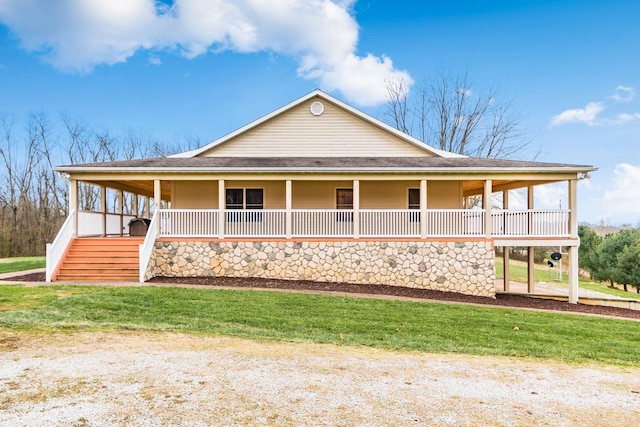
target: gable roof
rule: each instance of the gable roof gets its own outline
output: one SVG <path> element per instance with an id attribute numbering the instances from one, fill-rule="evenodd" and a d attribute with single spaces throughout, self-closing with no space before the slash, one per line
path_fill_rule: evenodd
<path id="1" fill-rule="evenodd" d="M 440 150 L 430 146 L 423 142 L 402 132 L 375 118 L 345 103 L 318 89 L 316 89 L 308 94 L 222 137 L 200 148 L 168 156 L 171 158 L 182 158 L 197 157 L 218 147 L 237 137 L 257 128 L 263 124 L 292 110 L 304 103 L 314 98 L 319 98 L 332 104 L 351 114 L 361 120 L 391 135 L 399 140 L 432 156 L 448 158 L 460 158 L 465 156 Z"/>

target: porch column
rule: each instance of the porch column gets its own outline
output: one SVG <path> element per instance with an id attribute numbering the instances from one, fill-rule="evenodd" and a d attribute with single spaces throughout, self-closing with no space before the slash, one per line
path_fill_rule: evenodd
<path id="1" fill-rule="evenodd" d="M 285 205 L 286 210 L 285 219 L 285 231 L 287 240 L 292 238 L 292 180 L 286 180 L 285 196 L 286 200 Z"/>
<path id="2" fill-rule="evenodd" d="M 485 181 L 484 191 L 483 196 L 483 208 L 485 211 L 485 220 L 484 225 L 486 238 L 492 238 L 492 219 L 491 206 L 492 184 L 492 180 L 489 179 Z"/>
<path id="3" fill-rule="evenodd" d="M 527 252 L 528 258 L 527 262 L 528 276 L 527 284 L 528 282 L 528 293 L 535 293 L 535 274 L 534 247 L 529 246 Z M 534 208 L 534 187 L 530 185 L 527 188 L 527 209 L 529 210 L 528 219 L 528 234 L 531 235 L 533 228 L 533 213 L 531 212 Z"/>
<path id="4" fill-rule="evenodd" d="M 124 213 L 123 198 L 123 192 L 122 190 L 118 190 L 117 197 L 118 208 L 119 222 L 119 234 L 122 238 L 123 235 L 124 223 L 123 215 Z"/>
<path id="5" fill-rule="evenodd" d="M 154 201 L 155 209 L 157 212 L 160 208 L 161 202 L 161 181 L 156 179 L 155 181 L 154 179 Z"/>
<path id="6" fill-rule="evenodd" d="M 427 237 L 427 180 L 422 179 L 420 182 L 420 234 L 423 239 Z"/>
<path id="7" fill-rule="evenodd" d="M 503 246 L 503 271 L 504 283 L 503 287 L 505 292 L 510 292 L 510 277 L 509 273 L 510 251 L 510 246 Z M 503 190 L 503 210 L 509 210 L 509 194 L 508 190 Z M 506 231 L 507 216 L 505 214 L 504 218 L 505 222 L 504 226 Z"/>
<path id="8" fill-rule="evenodd" d="M 360 193 L 359 180 L 354 180 L 353 183 L 353 238 L 358 239 L 360 235 Z"/>
<path id="9" fill-rule="evenodd" d="M 101 196 L 102 230 L 102 236 L 106 238 L 107 232 L 107 199 L 106 188 L 105 186 L 101 186 L 100 191 L 101 189 Z"/>
<path id="10" fill-rule="evenodd" d="M 568 181 L 568 194 L 569 216 L 569 234 L 571 238 L 578 238 L 577 206 L 577 180 L 573 179 Z"/>
<path id="11" fill-rule="evenodd" d="M 224 238 L 225 224 L 225 220 L 226 196 L 225 181 L 221 178 L 218 182 L 218 234 L 220 239 Z"/>
<path id="12" fill-rule="evenodd" d="M 573 304 L 577 304 L 579 300 L 578 271 L 578 246 L 570 246 L 568 256 L 569 254 L 569 291 L 568 302 Z"/>
<path id="13" fill-rule="evenodd" d="M 150 219 L 151 218 L 150 207 L 150 197 L 146 196 L 145 199 L 145 214 L 146 218 Z"/>
<path id="14" fill-rule="evenodd" d="M 578 249 L 579 245 L 578 234 L 577 211 L 577 180 L 573 179 L 568 181 L 568 202 L 570 211 L 569 214 L 569 231 L 570 237 L 576 241 L 575 245 L 569 247 L 569 303 L 577 304 L 579 299 L 578 278 Z"/>
<path id="15" fill-rule="evenodd" d="M 75 215 L 73 221 L 73 237 L 78 237 L 78 219 L 79 215 L 78 208 L 79 208 L 78 201 L 78 182 L 74 179 L 69 179 L 69 215 L 73 211 L 75 211 Z"/>
<path id="16" fill-rule="evenodd" d="M 133 216 L 138 217 L 138 194 L 132 194 L 132 206 Z"/>

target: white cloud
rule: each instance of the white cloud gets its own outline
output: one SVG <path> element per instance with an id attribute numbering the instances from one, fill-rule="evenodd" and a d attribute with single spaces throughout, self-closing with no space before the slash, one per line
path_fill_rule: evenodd
<path id="1" fill-rule="evenodd" d="M 150 55 L 148 59 L 148 63 L 151 65 L 153 65 L 157 66 L 162 64 L 162 62 L 160 58 L 158 56 L 154 55 Z"/>
<path id="2" fill-rule="evenodd" d="M 640 113 L 621 113 L 614 117 L 600 117 L 600 115 L 606 108 L 604 102 L 590 102 L 584 108 L 570 109 L 552 117 L 549 127 L 550 128 L 572 123 L 581 123 L 590 126 L 617 126 L 626 124 L 640 119 Z M 635 97 L 635 88 L 620 85 L 616 87 L 614 95 L 607 97 L 617 102 L 631 102 Z"/>
<path id="3" fill-rule="evenodd" d="M 302 1 L 278 0 L 175 0 L 171 6 L 152 0 L 4 0 L 0 2 L 0 19 L 20 40 L 23 48 L 41 54 L 47 61 L 60 70 L 85 73 L 102 64 L 110 65 L 126 61 L 137 52 L 149 49 L 175 51 L 187 58 L 224 51 L 243 53 L 265 51 L 295 57 L 299 65 L 298 72 L 303 78 L 318 79 L 324 89 L 340 91 L 352 101 L 362 105 L 372 105 L 384 102 L 386 98 L 385 81 L 403 79 L 411 84 L 411 79 L 406 72 L 394 69 L 391 59 L 384 56 L 357 56 L 358 26 L 350 10 L 355 0 L 314 0 Z"/>
<path id="4" fill-rule="evenodd" d="M 622 125 L 636 120 L 640 120 L 640 113 L 624 113 L 619 115 L 612 119 L 606 118 L 602 120 L 602 124 L 615 126 L 618 125 Z"/>
<path id="5" fill-rule="evenodd" d="M 587 104 L 585 108 L 581 109 L 569 109 L 553 117 L 550 124 L 551 127 L 564 125 L 570 123 L 583 123 L 592 126 L 600 124 L 598 116 L 605 108 L 604 104 L 597 102 L 592 102 Z"/>
<path id="6" fill-rule="evenodd" d="M 606 190 L 602 199 L 601 207 L 605 214 L 609 215 L 614 214 L 618 215 L 629 214 L 640 214 L 640 197 L 637 197 L 638 191 L 640 187 L 640 167 L 625 163 L 622 163 L 615 166 L 613 179 L 610 188 Z"/>
<path id="7" fill-rule="evenodd" d="M 634 88 L 620 85 L 616 87 L 614 95 L 610 96 L 610 98 L 617 102 L 629 102 L 635 98 L 635 92 Z"/>

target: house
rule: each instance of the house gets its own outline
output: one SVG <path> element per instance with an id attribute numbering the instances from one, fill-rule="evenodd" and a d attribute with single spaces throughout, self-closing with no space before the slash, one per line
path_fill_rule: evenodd
<path id="1" fill-rule="evenodd" d="M 143 281 L 155 276 L 241 276 L 409 286 L 495 297 L 494 247 L 564 246 L 569 248 L 571 301 L 577 303 L 577 181 L 596 169 L 591 166 L 472 158 L 438 150 L 395 129 L 318 89 L 271 113 L 203 147 L 169 157 L 62 166 L 54 169 L 67 175 L 70 183 L 70 214 L 53 244 L 47 247 L 47 280 L 126 279 Z M 535 186 L 560 182 L 567 183 L 569 209 L 543 210 L 533 208 Z M 103 205 L 97 212 L 79 211 L 78 194 L 79 182 L 99 187 Z M 128 221 L 140 216 L 152 218 L 146 236 L 128 236 Z M 526 187 L 529 207 L 525 210 L 509 210 L 509 192 Z M 111 213 L 106 207 L 107 191 L 114 193 L 120 207 Z M 492 206 L 492 195 L 502 192 L 502 206 Z M 530 249 L 529 284 L 533 284 L 533 253 Z M 505 286 L 508 290 L 509 268 L 505 269 Z M 481 199 L 481 207 L 471 201 Z"/>

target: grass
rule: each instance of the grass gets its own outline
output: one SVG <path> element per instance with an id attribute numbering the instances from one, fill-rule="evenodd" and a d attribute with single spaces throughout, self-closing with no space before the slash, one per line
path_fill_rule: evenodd
<path id="1" fill-rule="evenodd" d="M 0 258 L 0 273 L 4 273 L 20 271 L 46 267 L 45 266 L 45 256 L 38 256 L 36 257 L 20 257 L 4 258 Z"/>
<path id="2" fill-rule="evenodd" d="M 579 287 L 585 289 L 599 292 L 614 296 L 631 299 L 640 299 L 640 295 L 633 290 L 629 292 L 619 289 L 581 277 L 579 280 Z M 556 271 L 552 269 L 549 280 L 549 275 L 548 268 L 543 265 L 536 264 L 534 272 L 534 277 L 536 282 L 548 282 L 560 287 L 568 288 L 568 274 L 563 272 L 563 281 L 558 281 L 554 280 L 556 276 Z M 517 282 L 526 283 L 528 275 L 527 270 L 526 263 L 518 261 L 511 260 L 509 267 L 510 280 Z M 503 278 L 503 257 L 496 257 L 495 261 L 496 277 Z"/>
<path id="3" fill-rule="evenodd" d="M 40 287 L 5 285 L 0 288 L 0 331 L 55 332 L 59 331 L 132 330 L 167 331 L 295 342 L 308 342 L 380 347 L 393 350 L 544 358 L 581 362 L 594 361 L 640 367 L 640 327 L 633 321 L 553 313 L 534 312 L 514 309 L 371 299 L 350 297 L 257 291 L 146 287 L 45 286 Z"/>

